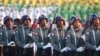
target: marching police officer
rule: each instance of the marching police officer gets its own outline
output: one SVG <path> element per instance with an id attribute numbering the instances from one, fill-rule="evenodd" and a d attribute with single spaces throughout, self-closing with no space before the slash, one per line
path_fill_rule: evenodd
<path id="1" fill-rule="evenodd" d="M 2 42 L 3 40 L 2 44 L 4 45 L 3 50 L 3 56 L 15 56 L 15 50 L 16 52 L 15 47 L 15 36 L 14 38 L 15 34 L 15 33 L 12 27 L 13 23 L 13 19 L 9 16 L 5 16 L 4 19 L 4 25 L 2 29 Z"/>
<path id="2" fill-rule="evenodd" d="M 31 20 L 29 16 L 28 15 L 24 15 L 24 17 L 23 15 L 21 19 L 22 21 L 22 25 L 17 28 L 15 37 L 16 43 L 18 47 L 18 56 L 32 56 L 33 54 L 33 41 L 34 43 L 33 38 L 32 29 L 31 24 Z"/>
<path id="3" fill-rule="evenodd" d="M 92 16 L 91 14 L 89 20 L 88 18 L 84 25 L 84 29 L 83 34 L 85 33 L 85 35 L 88 35 L 90 30 L 92 27 L 92 21 L 91 23 L 92 19 L 92 18 L 96 18 L 98 16 L 96 14 L 92 14 Z M 90 55 L 90 51 L 86 46 L 85 51 L 85 56 L 87 55 L 88 56 L 92 56 Z"/>
<path id="4" fill-rule="evenodd" d="M 68 31 L 67 36 L 67 44 L 71 53 L 71 56 L 84 56 L 84 42 L 85 38 L 84 36 L 83 38 L 81 34 L 83 30 L 82 25 L 82 21 L 78 18 L 80 17 L 73 17 L 73 20 L 71 22 L 71 29 Z"/>
<path id="5" fill-rule="evenodd" d="M 17 19 L 14 19 L 14 25 L 19 26 L 21 25 L 21 20 L 19 18 L 15 18 Z"/>
<path id="6" fill-rule="evenodd" d="M 21 24 L 21 19 L 18 18 L 14 19 L 13 29 L 15 30 L 15 33 L 17 29 Z M 16 56 L 18 56 L 18 52 L 17 54 L 18 50 L 18 46 L 16 46 Z"/>
<path id="7" fill-rule="evenodd" d="M 66 47 L 66 42 L 65 42 L 65 31 L 67 30 L 64 27 L 65 26 L 65 22 L 62 16 L 56 16 L 55 20 L 56 28 L 53 29 L 53 28 L 51 32 L 52 32 L 52 40 L 53 40 L 52 46 L 53 45 L 53 48 L 54 48 L 54 53 L 53 53 L 53 56 L 61 56 L 61 55 L 63 56 L 66 55 L 67 48 L 64 48 L 64 47 Z M 63 48 L 64 48 L 64 49 Z"/>
<path id="8" fill-rule="evenodd" d="M 100 54 L 100 22 L 99 17 L 94 15 L 91 19 L 91 30 L 90 28 L 89 33 L 86 34 L 86 40 L 85 45 L 86 43 L 86 49 L 88 49 L 88 54 L 89 52 L 88 56 L 99 56 Z"/>
<path id="9" fill-rule="evenodd" d="M 51 40 L 48 35 L 48 33 L 49 29 L 46 25 L 48 21 L 47 17 L 45 15 L 41 15 L 38 20 L 39 27 L 36 31 L 37 35 L 35 37 L 35 42 L 37 46 L 37 52 L 36 56 L 51 56 L 51 48 L 52 44 L 51 46 Z"/>

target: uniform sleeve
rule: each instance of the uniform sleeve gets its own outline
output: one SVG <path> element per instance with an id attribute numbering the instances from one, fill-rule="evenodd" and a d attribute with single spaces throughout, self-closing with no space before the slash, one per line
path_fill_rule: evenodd
<path id="1" fill-rule="evenodd" d="M 15 43 L 15 34 L 13 32 L 11 41 L 14 41 Z"/>
<path id="2" fill-rule="evenodd" d="M 53 41 L 52 44 L 54 48 L 56 51 L 60 51 L 59 44 L 57 42 L 55 37 L 53 37 Z"/>
<path id="3" fill-rule="evenodd" d="M 34 39 L 36 40 L 34 40 L 37 46 L 37 47 L 42 48 L 42 46 L 40 42 L 39 41 L 39 35 L 37 34 L 38 35 L 34 35 Z"/>
<path id="4" fill-rule="evenodd" d="M 4 30 L 2 28 L 2 44 L 5 45 L 6 45 L 5 39 Z"/>
<path id="5" fill-rule="evenodd" d="M 71 32 L 68 32 L 67 35 L 67 42 L 68 48 L 69 46 L 72 50 L 76 51 L 77 50 L 77 46 L 76 48 L 73 43 L 70 41 L 73 41 L 72 38 Z"/>
<path id="6" fill-rule="evenodd" d="M 44 45 L 48 45 L 46 44 L 51 43 L 52 39 L 51 41 L 51 37 L 50 28 L 47 28 L 47 30 L 45 34 L 44 43 Z"/>
<path id="7" fill-rule="evenodd" d="M 15 41 L 18 46 L 23 48 L 24 46 L 25 45 L 21 43 L 20 37 L 20 33 L 17 31 L 16 30 L 15 37 Z"/>
<path id="8" fill-rule="evenodd" d="M 70 38 L 72 37 L 68 37 L 67 42 L 67 44 L 71 49 L 76 51 L 77 49 L 71 42 L 72 39 Z"/>
<path id="9" fill-rule="evenodd" d="M 62 48 L 68 47 L 67 46 L 67 39 L 64 39 L 62 43 Z"/>
<path id="10" fill-rule="evenodd" d="M 28 36 L 29 38 L 29 43 L 33 43 L 34 41 L 33 35 L 32 37 Z"/>
<path id="11" fill-rule="evenodd" d="M 34 35 L 31 31 L 31 33 L 28 33 L 27 37 L 29 38 L 29 41 L 27 42 L 32 43 L 34 42 L 34 37 L 35 33 Z"/>
<path id="12" fill-rule="evenodd" d="M 85 44 L 88 49 L 96 50 L 95 49 L 95 48 L 90 42 L 90 38 L 92 37 L 91 34 L 87 34 L 86 36 L 86 40 Z"/>
<path id="13" fill-rule="evenodd" d="M 54 48 L 56 51 L 60 51 L 59 44 L 57 41 L 57 35 L 55 31 L 56 30 L 52 30 L 53 35 L 52 38 L 52 44 Z"/>
<path id="14" fill-rule="evenodd" d="M 46 37 L 44 40 L 44 45 L 48 45 L 46 44 L 51 43 L 51 39 L 50 38 L 52 37 Z"/>

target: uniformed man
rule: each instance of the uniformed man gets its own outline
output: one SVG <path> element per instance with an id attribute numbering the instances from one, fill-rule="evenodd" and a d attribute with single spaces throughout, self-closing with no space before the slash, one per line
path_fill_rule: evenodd
<path id="1" fill-rule="evenodd" d="M 48 33 L 49 29 L 46 25 L 48 21 L 47 17 L 45 15 L 41 15 L 38 20 L 39 27 L 36 31 L 37 35 L 35 37 L 35 42 L 37 46 L 37 52 L 36 56 L 51 56 L 51 48 L 52 44 L 51 46 L 51 41 L 49 37 L 48 38 Z"/>
<path id="2" fill-rule="evenodd" d="M 2 44 L 4 45 L 3 48 L 3 56 L 15 56 L 15 36 L 14 38 L 15 34 L 15 33 L 12 27 L 13 23 L 13 19 L 9 16 L 5 16 L 4 19 L 4 25 L 2 31 Z"/>
<path id="3" fill-rule="evenodd" d="M 18 26 L 19 28 L 21 24 L 21 20 L 18 18 L 14 19 L 13 29 L 15 30 L 16 33 Z M 18 56 L 18 52 L 17 54 L 18 50 L 18 46 L 16 46 L 16 56 Z"/>
<path id="4" fill-rule="evenodd" d="M 86 47 L 88 50 L 88 54 L 89 52 L 88 56 L 100 56 L 100 21 L 98 17 L 99 16 L 94 16 L 90 19 L 92 19 L 91 22 L 91 30 L 90 28 L 89 33 L 86 34 L 86 42 L 85 45 L 86 43 Z"/>
<path id="5" fill-rule="evenodd" d="M 84 24 L 84 29 L 82 33 L 82 34 L 86 34 L 84 35 L 88 34 L 90 29 L 91 29 L 91 27 L 90 22 L 91 24 L 90 19 L 91 18 L 87 19 L 85 23 Z M 89 54 L 89 50 L 86 48 L 84 52 L 85 54 L 85 56 L 88 56 Z"/>
<path id="6" fill-rule="evenodd" d="M 80 17 L 72 17 L 74 18 L 71 23 L 71 29 L 68 31 L 67 36 L 67 44 L 71 53 L 71 56 L 84 56 L 84 52 L 83 54 L 84 48 L 84 39 L 85 41 L 84 36 L 83 38 L 81 34 L 83 30 L 82 25 L 82 21 L 78 18 Z"/>
<path id="7" fill-rule="evenodd" d="M 4 25 L 0 24 L 0 56 L 4 53 L 2 51 L 3 50 L 3 45 L 2 45 L 2 27 Z M 1 19 L 0 19 L 1 20 Z M 0 22 L 1 22 L 1 21 Z"/>
<path id="8" fill-rule="evenodd" d="M 87 34 L 91 28 L 92 23 L 91 25 L 92 21 L 91 23 L 92 18 L 96 18 L 98 16 L 96 14 L 92 14 L 89 19 L 88 18 L 84 25 L 84 28 L 83 35 L 84 33 Z"/>
<path id="9" fill-rule="evenodd" d="M 84 23 L 83 27 L 84 27 L 83 31 L 82 31 L 81 35 L 88 33 L 88 30 L 91 28 L 90 23 L 90 19 L 87 19 Z M 86 52 L 86 51 L 85 50 L 85 52 Z"/>
<path id="10" fill-rule="evenodd" d="M 65 48 L 66 46 L 65 37 L 65 33 L 66 29 L 64 28 L 65 24 L 64 18 L 61 16 L 57 16 L 55 19 L 56 28 L 55 28 L 51 31 L 52 33 L 52 37 L 53 43 L 52 43 L 54 50 L 53 56 L 61 56 L 59 55 L 65 56 L 66 54 L 67 48 Z M 64 49 L 63 50 L 63 48 L 64 48 Z"/>
<path id="11" fill-rule="evenodd" d="M 28 15 L 24 15 L 24 17 L 23 15 L 21 19 L 22 21 L 22 25 L 18 27 L 16 33 L 15 38 L 17 46 L 18 44 L 18 48 L 19 52 L 18 50 L 18 56 L 32 56 L 33 54 L 33 41 L 34 43 L 33 39 L 32 35 L 34 35 L 32 33 L 31 20 L 29 16 Z"/>
<path id="12" fill-rule="evenodd" d="M 20 26 L 21 24 L 21 20 L 19 18 L 15 18 L 17 19 L 14 19 L 14 25 L 16 26 Z"/>

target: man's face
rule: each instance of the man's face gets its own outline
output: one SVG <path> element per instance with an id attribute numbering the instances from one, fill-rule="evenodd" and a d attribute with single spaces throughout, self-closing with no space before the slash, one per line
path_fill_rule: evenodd
<path id="1" fill-rule="evenodd" d="M 13 25 L 13 23 L 12 19 L 8 19 L 6 23 L 6 27 L 7 25 L 8 27 Z"/>
<path id="2" fill-rule="evenodd" d="M 43 19 L 40 24 L 42 26 L 46 26 L 47 22 L 47 20 L 45 19 Z"/>
<path id="3" fill-rule="evenodd" d="M 24 21 L 24 25 L 26 26 L 30 26 L 31 25 L 31 21 L 28 19 Z"/>
<path id="4" fill-rule="evenodd" d="M 60 21 L 58 21 L 57 24 L 58 27 L 63 27 L 64 25 L 64 21 L 62 20 Z"/>
<path id="5" fill-rule="evenodd" d="M 14 25 L 18 25 L 19 23 L 16 21 L 14 21 Z"/>
<path id="6" fill-rule="evenodd" d="M 20 19 L 19 21 L 14 21 L 14 25 L 18 25 L 17 26 L 21 24 L 21 23 Z"/>
<path id="7" fill-rule="evenodd" d="M 93 25 L 97 27 L 100 26 L 99 23 L 100 25 L 100 20 L 98 18 L 93 21 Z"/>
<path id="8" fill-rule="evenodd" d="M 76 20 L 73 25 L 75 29 L 79 29 L 80 27 L 81 26 L 82 26 L 81 22 L 78 20 Z"/>

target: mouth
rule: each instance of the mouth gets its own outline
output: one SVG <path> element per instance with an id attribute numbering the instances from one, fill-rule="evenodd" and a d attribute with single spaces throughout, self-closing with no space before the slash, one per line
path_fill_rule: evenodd
<path id="1" fill-rule="evenodd" d="M 79 26 L 74 27 L 77 29 L 78 27 Z"/>
<path id="2" fill-rule="evenodd" d="M 96 23 L 96 26 L 99 26 L 99 23 Z"/>

